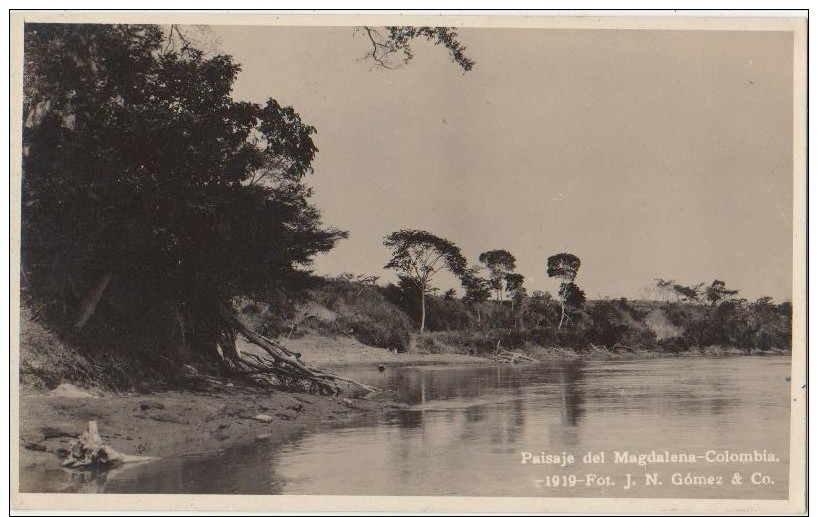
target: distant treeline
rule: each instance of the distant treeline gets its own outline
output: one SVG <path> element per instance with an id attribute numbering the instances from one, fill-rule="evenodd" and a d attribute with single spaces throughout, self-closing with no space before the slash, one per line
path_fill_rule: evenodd
<path id="1" fill-rule="evenodd" d="M 399 230 L 387 236 L 383 242 L 394 254 L 385 267 L 398 273 L 398 284 L 385 287 L 381 295 L 419 323 L 419 330 L 479 332 L 489 336 L 505 331 L 504 341 L 511 346 L 524 345 L 611 351 L 615 350 L 680 352 L 718 347 L 746 351 L 790 348 L 792 308 L 789 302 L 777 305 L 767 296 L 753 302 L 738 297 L 739 290 L 728 288 L 721 279 L 685 286 L 673 280 L 655 279 L 655 291 L 662 302 L 615 300 L 587 301 L 585 293 L 575 282 L 582 262 L 576 255 L 563 252 L 548 256 L 545 262 L 545 274 L 560 281 L 557 300 L 538 290 L 529 296 L 525 286 L 525 277 L 516 271 L 516 259 L 509 250 L 497 249 L 481 252 L 476 265 L 469 266 L 467 259 L 453 242 L 422 230 Z M 436 272 L 444 268 L 460 280 L 465 294 L 459 299 L 452 288 L 441 295 L 431 282 Z M 358 278 L 358 283 L 373 283 L 370 278 Z"/>
<path id="2" fill-rule="evenodd" d="M 588 301 L 581 311 L 575 313 L 571 324 L 560 327 L 562 304 L 547 293 L 537 292 L 520 300 L 488 300 L 477 303 L 470 302 L 449 292 L 426 295 L 425 333 L 416 335 L 418 344 L 432 352 L 490 353 L 500 341 L 504 348 L 535 347 L 566 349 L 579 353 L 596 351 L 677 353 L 713 349 L 753 352 L 791 349 L 792 306 L 790 302 L 777 304 L 767 297 L 751 302 L 731 295 L 708 303 L 693 303 L 689 301 L 608 299 Z M 309 328 L 332 335 L 350 335 L 370 346 L 407 350 L 417 329 L 417 320 L 422 310 L 418 289 L 410 282 L 378 286 L 373 277 L 345 275 L 340 277 L 313 280 L 313 285 L 291 313 L 271 312 L 259 320 L 267 333 L 289 334 Z M 258 311 L 257 306 L 248 306 L 244 312 Z"/>

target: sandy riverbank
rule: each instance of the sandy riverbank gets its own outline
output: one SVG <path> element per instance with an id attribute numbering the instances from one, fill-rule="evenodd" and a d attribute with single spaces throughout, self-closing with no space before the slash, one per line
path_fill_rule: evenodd
<path id="1" fill-rule="evenodd" d="M 384 349 L 367 346 L 354 339 L 346 337 L 335 338 L 320 336 L 310 336 L 309 339 L 281 339 L 279 344 L 293 351 L 302 354 L 301 358 L 308 365 L 325 369 L 340 368 L 352 366 L 382 365 L 402 366 L 425 365 L 469 364 L 492 363 L 490 359 L 468 355 L 448 353 L 438 354 L 396 353 L 390 352 Z"/>
<path id="2" fill-rule="evenodd" d="M 370 413 L 398 407 L 384 400 L 347 399 L 296 393 L 270 392 L 245 387 L 233 388 L 226 387 L 215 392 L 174 391 L 152 394 L 103 394 L 91 397 L 61 396 L 24 389 L 20 396 L 20 444 L 21 490 L 59 490 L 58 485 L 43 487 L 33 483 L 52 477 L 46 473 L 55 469 L 61 461 L 58 453 L 67 447 L 70 440 L 81 433 L 89 420 L 97 421 L 102 439 L 118 450 L 129 455 L 165 457 L 212 452 L 258 440 L 284 442 L 321 422 L 331 420 L 350 421 Z M 259 414 L 271 417 L 269 423 L 256 418 Z"/>
<path id="3" fill-rule="evenodd" d="M 273 392 L 242 386 L 223 385 L 212 391 L 168 391 L 151 394 L 86 392 L 77 388 L 47 392 L 22 386 L 19 399 L 20 475 L 20 491 L 60 491 L 66 476 L 59 476 L 60 449 L 66 449 L 70 441 L 81 433 L 89 420 L 97 421 L 102 439 L 124 454 L 168 458 L 182 455 L 214 452 L 259 440 L 281 443 L 292 439 L 321 422 L 332 421 L 352 422 L 357 418 L 400 407 L 385 397 L 356 398 L 352 391 L 337 397 L 325 397 L 301 393 Z M 351 338 L 333 339 L 311 335 L 310 339 L 283 340 L 281 344 L 300 354 L 307 365 L 326 369 L 382 365 L 396 366 L 487 363 L 487 359 L 454 354 L 427 355 L 403 353 L 397 354 L 363 345 Z M 271 416 L 271 422 L 256 420 L 257 415 Z"/>

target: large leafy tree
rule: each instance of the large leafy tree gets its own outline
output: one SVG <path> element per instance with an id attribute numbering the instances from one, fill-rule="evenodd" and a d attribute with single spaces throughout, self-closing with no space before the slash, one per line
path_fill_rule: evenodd
<path id="1" fill-rule="evenodd" d="M 384 238 L 384 245 L 391 249 L 392 257 L 384 267 L 395 270 L 401 278 L 407 279 L 413 283 L 420 292 L 421 308 L 420 331 L 425 331 L 426 309 L 426 294 L 432 290 L 432 280 L 439 271 L 446 269 L 459 278 L 463 278 L 466 273 L 466 260 L 461 251 L 455 244 L 446 239 L 422 230 L 405 229 L 393 232 Z"/>
<path id="2" fill-rule="evenodd" d="M 229 94 L 240 68 L 229 56 L 208 56 L 190 45 L 167 45 L 167 35 L 160 27 L 147 25 L 26 24 L 25 37 L 22 215 L 22 267 L 30 292 L 47 303 L 53 316 L 69 321 L 77 332 L 91 320 L 110 285 L 120 285 L 119 293 L 142 292 L 144 305 L 167 304 L 178 307 L 181 326 L 194 330 L 198 350 L 213 353 L 225 330 L 218 323 L 225 306 L 237 294 L 264 298 L 291 281 L 316 253 L 329 251 L 345 232 L 323 226 L 317 209 L 309 203 L 310 191 L 300 180 L 310 172 L 317 149 L 313 140 L 316 129 L 302 121 L 294 110 L 271 99 L 262 104 L 234 101 Z"/>
<path id="3" fill-rule="evenodd" d="M 562 314 L 558 326 L 560 329 L 566 320 L 571 321 L 571 312 L 575 312 L 583 306 L 585 302 L 585 294 L 574 282 L 578 273 L 581 263 L 580 259 L 575 255 L 568 253 L 559 253 L 547 258 L 547 268 L 546 272 L 549 277 L 561 279 L 561 283 L 559 289 L 559 294 L 561 301 Z"/>
<path id="4" fill-rule="evenodd" d="M 509 273 L 513 273 L 516 267 L 516 258 L 508 251 L 503 249 L 501 250 L 492 250 L 481 253 L 478 258 L 479 262 L 483 264 L 489 271 L 489 280 L 491 288 L 495 291 L 497 301 L 502 301 L 503 283 Z"/>

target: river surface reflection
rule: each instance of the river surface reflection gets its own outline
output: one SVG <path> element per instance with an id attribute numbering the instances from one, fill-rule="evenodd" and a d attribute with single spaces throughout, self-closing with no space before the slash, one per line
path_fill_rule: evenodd
<path id="1" fill-rule="evenodd" d="M 409 404 L 408 408 L 375 415 L 350 427 L 329 422 L 284 445 L 273 447 L 258 443 L 220 454 L 169 459 L 121 473 L 104 485 L 105 492 L 274 494 L 642 497 L 787 499 L 790 358 L 784 357 L 694 358 L 550 362 L 527 366 L 420 367 L 346 370 L 344 374 L 379 386 L 386 397 Z M 617 453 L 693 454 L 697 463 L 615 463 Z M 574 456 L 574 463 L 564 466 L 521 463 L 524 453 Z M 749 462 L 729 461 L 729 454 L 759 452 L 769 461 Z M 587 454 L 605 454 L 605 463 L 583 463 Z M 707 462 L 726 451 L 728 462 Z M 686 479 L 707 482 L 686 484 Z"/>

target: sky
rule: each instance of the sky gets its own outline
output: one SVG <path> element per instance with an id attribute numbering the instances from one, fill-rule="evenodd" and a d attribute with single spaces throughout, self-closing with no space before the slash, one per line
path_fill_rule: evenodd
<path id="1" fill-rule="evenodd" d="M 472 264 L 483 250 L 506 249 L 514 254 L 528 290 L 557 291 L 558 281 L 545 276 L 546 257 L 568 251 L 583 260 L 576 282 L 590 298 L 646 298 L 655 278 L 673 279 L 684 285 L 721 279 L 751 300 L 768 294 L 779 301 L 792 298 L 793 76 L 792 33 L 780 32 L 462 28 L 459 38 L 477 65 L 465 75 L 442 48 L 417 42 L 414 61 L 397 70 L 381 69 L 365 58 L 369 40 L 353 27 L 211 27 L 219 49 L 243 65 L 233 92 L 235 99 L 261 102 L 270 96 L 298 111 L 305 122 L 317 127 L 315 173 L 307 179 L 326 223 L 348 230 L 350 237 L 314 261 L 315 273 L 333 275 L 345 272 L 380 276 L 381 283 L 395 280 L 394 272 L 382 269 L 391 255 L 382 243 L 384 235 L 401 228 L 424 229 L 455 242 Z M 437 286 L 445 289 L 457 283 L 444 275 Z"/>

